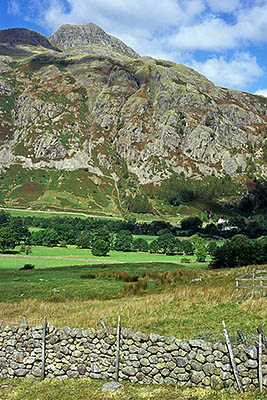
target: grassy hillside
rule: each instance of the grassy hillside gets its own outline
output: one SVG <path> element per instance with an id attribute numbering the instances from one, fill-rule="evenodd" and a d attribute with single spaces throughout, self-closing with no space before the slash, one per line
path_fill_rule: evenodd
<path id="1" fill-rule="evenodd" d="M 205 337 L 213 339 L 222 335 L 221 320 L 225 320 L 231 334 L 235 337 L 237 328 L 241 328 L 245 334 L 256 333 L 256 329 L 260 324 L 266 332 L 267 326 L 266 300 L 264 297 L 235 295 L 235 278 L 252 268 L 248 267 L 232 270 L 210 271 L 206 269 L 193 269 L 162 263 L 160 264 L 137 264 L 105 265 L 81 267 L 71 267 L 19 272 L 15 271 L 1 271 L 1 288 L 0 319 L 20 323 L 23 315 L 28 316 L 30 325 L 39 324 L 45 315 L 54 326 L 89 327 L 100 327 L 99 318 L 104 316 L 107 326 L 116 326 L 117 315 L 121 315 L 123 326 L 146 332 L 154 332 L 168 336 L 187 337 Z M 122 272 L 132 275 L 148 276 L 147 289 L 141 286 L 135 290 L 131 287 L 137 283 L 123 282 Z M 81 279 L 81 275 L 87 273 L 92 274 L 90 279 Z"/>

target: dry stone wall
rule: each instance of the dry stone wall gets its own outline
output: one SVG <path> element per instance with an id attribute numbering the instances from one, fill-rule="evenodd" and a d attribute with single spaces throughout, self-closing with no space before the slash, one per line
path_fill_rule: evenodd
<path id="1" fill-rule="evenodd" d="M 130 329 L 121 329 L 120 346 L 119 379 L 138 383 L 171 384 L 186 387 L 199 386 L 218 389 L 229 388 L 237 389 L 226 345 L 222 343 L 209 343 L 202 340 L 184 340 L 152 334 L 147 334 L 135 332 Z M 86 377 L 102 379 L 115 379 L 116 329 L 104 329 L 97 331 L 93 329 L 72 329 L 68 327 L 58 329 L 48 324 L 46 335 L 45 358 L 45 376 L 50 378 L 57 377 L 61 379 L 81 377 Z M 42 360 L 42 341 L 43 329 L 42 325 L 30 328 L 26 325 L 19 326 L 7 326 L 0 329 L 0 378 L 27 377 L 41 378 Z M 258 386 L 258 371 L 257 350 L 256 346 L 236 345 L 233 349 L 236 364 L 244 390 L 255 390 Z M 267 390 L 267 355 L 263 354 L 262 358 L 263 372 L 263 388 Z"/>

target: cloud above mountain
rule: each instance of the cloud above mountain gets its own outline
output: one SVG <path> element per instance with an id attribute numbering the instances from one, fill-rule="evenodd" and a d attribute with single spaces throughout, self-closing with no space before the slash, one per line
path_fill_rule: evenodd
<path id="1" fill-rule="evenodd" d="M 152 0 L 136 0 L 129 2 L 121 0 L 30 0 L 24 10 L 26 18 L 35 18 L 48 34 L 54 32 L 61 24 L 81 24 L 93 21 L 108 33 L 118 37 L 142 55 L 148 55 L 158 58 L 165 58 L 188 64 L 202 72 L 217 84 L 223 84 L 238 89 L 244 89 L 260 78 L 266 79 L 264 68 L 257 60 L 257 54 L 267 42 L 267 0 L 166 0 L 162 2 L 156 2 Z M 10 12 L 18 12 L 24 0 L 10 0 Z"/>

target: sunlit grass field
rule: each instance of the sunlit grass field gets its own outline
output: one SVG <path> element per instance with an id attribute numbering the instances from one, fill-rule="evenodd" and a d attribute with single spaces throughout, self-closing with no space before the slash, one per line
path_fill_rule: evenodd
<path id="1" fill-rule="evenodd" d="M 93 256 L 91 250 L 87 249 L 80 249 L 75 246 L 70 246 L 65 248 L 59 247 L 54 247 L 32 246 L 32 253 L 27 256 L 23 253 L 0 255 L 0 271 L 6 269 L 18 269 L 23 267 L 26 263 L 34 264 L 36 268 L 45 268 L 78 265 L 100 263 L 122 263 L 159 262 L 180 263 L 181 259 L 186 257 L 180 256 L 182 255 L 169 256 L 162 254 L 154 254 L 139 252 L 126 252 L 110 251 L 107 256 L 101 257 Z M 191 266 L 195 268 L 201 268 L 206 267 L 209 263 L 199 263 L 194 260 L 196 260 L 195 256 L 188 256 L 187 259 L 192 261 Z M 16 248 L 17 253 L 20 248 Z M 39 258 L 41 257 L 51 257 L 49 258 Z M 211 259 L 207 258 L 207 262 Z"/>
<path id="2" fill-rule="evenodd" d="M 203 389 L 197 388 L 187 389 L 179 388 L 174 386 L 154 385 L 137 385 L 123 381 L 121 389 L 113 393 L 103 393 L 100 391 L 105 381 L 93 380 L 88 378 L 78 379 L 77 378 L 63 381 L 56 379 L 46 379 L 40 382 L 36 379 L 20 379 L 0 380 L 0 399 L 7 400 L 65 400 L 107 400 L 111 399 L 122 400 L 214 400 L 267 400 L 266 394 L 257 392 L 241 394 Z"/>
<path id="3" fill-rule="evenodd" d="M 161 263 L 96 264 L 92 265 L 56 268 L 56 267 L 30 271 L 4 270 L 0 271 L 0 318 L 3 324 L 22 324 L 22 316 L 26 315 L 30 327 L 42 323 L 44 316 L 56 327 L 66 326 L 84 328 L 93 327 L 97 329 L 101 328 L 99 320 L 103 317 L 108 327 L 116 327 L 118 315 L 121 316 L 122 327 L 128 327 L 138 331 L 182 338 L 202 338 L 209 341 L 223 340 L 222 321 L 224 319 L 232 342 L 237 341 L 237 329 L 241 328 L 247 339 L 255 341 L 258 326 L 262 327 L 265 333 L 267 329 L 267 316 L 266 297 L 238 295 L 235 292 L 235 278 L 253 268 L 249 267 L 227 270 L 212 271 L 207 268 L 191 268 L 191 264 L 187 266 L 165 262 Z M 105 394 L 100 391 L 104 381 L 85 379 L 71 379 L 61 382 L 55 379 L 46 379 L 42 382 L 29 379 L 20 379 L 0 380 L 0 400 L 54 400 L 111 399 L 124 400 L 128 399 L 167 400 L 267 400 L 266 394 L 257 392 L 241 394 L 203 389 L 183 389 L 175 386 L 155 385 L 137 385 L 122 381 L 122 388 L 118 392 Z M 158 275 L 159 279 L 148 281 L 148 288 L 135 294 L 124 292 L 125 282 L 111 278 L 107 275 L 117 271 L 123 271 L 140 276 L 150 272 Z M 81 275 L 89 271 L 101 276 L 90 279 L 81 279 Z M 173 273 L 177 273 L 177 279 L 173 281 L 167 279 Z M 159 278 L 166 276 L 166 281 Z M 106 271 L 107 277 L 102 276 Z M 261 266 L 265 270 L 267 266 Z"/>
<path id="4" fill-rule="evenodd" d="M 214 271 L 206 269 L 191 268 L 180 265 L 165 263 L 129 264 L 103 264 L 87 266 L 43 269 L 28 271 L 5 270 L 0 272 L 0 319 L 15 322 L 21 322 L 22 315 L 27 315 L 31 325 L 40 323 L 45 315 L 55 326 L 90 327 L 100 328 L 99 321 L 100 317 L 104 317 L 108 326 L 116 326 L 117 315 L 121 315 L 124 326 L 147 332 L 153 332 L 169 336 L 173 335 L 179 337 L 200 337 L 207 335 L 215 335 L 222 333 L 221 322 L 223 318 L 232 332 L 236 335 L 236 329 L 240 327 L 245 333 L 256 332 L 256 328 L 260 325 L 267 330 L 267 310 L 265 297 L 237 295 L 235 291 L 235 278 L 252 268 L 248 267 L 231 270 Z M 150 276 L 147 287 L 136 292 L 126 291 L 127 287 L 132 284 L 116 278 L 116 273 L 123 271 L 131 275 L 138 275 L 141 280 L 144 275 Z M 94 277 L 85 280 L 80 277 L 89 271 Z"/>

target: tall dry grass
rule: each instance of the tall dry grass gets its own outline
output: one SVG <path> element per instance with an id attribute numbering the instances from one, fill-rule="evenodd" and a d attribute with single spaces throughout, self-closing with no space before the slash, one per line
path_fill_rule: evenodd
<path id="1" fill-rule="evenodd" d="M 153 332 L 169 336 L 173 335 L 177 337 L 198 337 L 204 334 L 211 336 L 221 332 L 221 322 L 224 318 L 230 331 L 235 332 L 237 328 L 241 328 L 244 332 L 256 332 L 256 328 L 260 325 L 267 331 L 267 302 L 265 297 L 246 297 L 236 294 L 233 287 L 226 286 L 200 286 L 201 282 L 194 286 L 184 286 L 158 294 L 153 294 L 141 297 L 135 296 L 103 301 L 97 300 L 76 300 L 60 302 L 45 302 L 37 300 L 23 300 L 18 303 L 0 303 L 0 319 L 18 323 L 22 323 L 22 316 L 26 315 L 31 326 L 41 323 L 45 315 L 54 326 L 61 327 L 67 325 L 71 327 L 81 327 L 85 328 L 92 327 L 100 329 L 99 318 L 104 318 L 107 326 L 112 327 L 116 326 L 117 318 L 120 314 L 122 321 L 122 326 L 146 332 Z"/>

